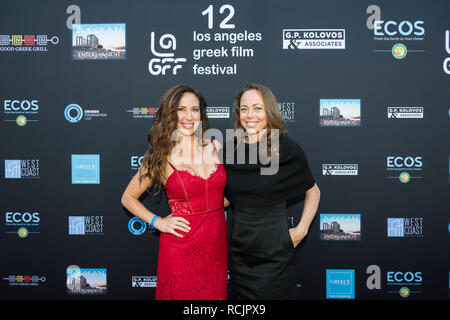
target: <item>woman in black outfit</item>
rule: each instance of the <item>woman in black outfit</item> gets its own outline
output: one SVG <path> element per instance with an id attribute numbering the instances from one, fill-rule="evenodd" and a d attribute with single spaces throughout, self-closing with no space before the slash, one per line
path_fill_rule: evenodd
<path id="1" fill-rule="evenodd" d="M 226 196 L 233 206 L 233 218 L 231 223 L 230 266 L 232 285 L 235 299 L 259 300 L 276 299 L 296 299 L 296 289 L 295 248 L 306 235 L 318 208 L 320 192 L 310 171 L 306 156 L 300 146 L 288 137 L 284 129 L 284 124 L 278 109 L 275 97 L 268 87 L 249 83 L 236 97 L 234 105 L 234 127 L 237 136 L 224 145 L 223 156 L 227 171 L 227 179 Z M 306 193 L 301 220 L 295 228 L 288 229 L 286 211 L 286 199 Z"/>

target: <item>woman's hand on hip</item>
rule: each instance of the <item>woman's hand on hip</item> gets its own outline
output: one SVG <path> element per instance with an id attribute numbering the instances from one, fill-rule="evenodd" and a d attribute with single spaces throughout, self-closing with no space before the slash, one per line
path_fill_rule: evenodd
<path id="1" fill-rule="evenodd" d="M 190 231 L 189 221 L 184 218 L 180 217 L 172 216 L 172 214 L 169 215 L 163 218 L 157 218 L 154 223 L 156 229 L 160 231 L 165 233 L 169 233 L 181 238 L 184 235 L 182 235 L 175 231 L 175 230 L 179 230 L 187 233 L 188 232 Z"/>

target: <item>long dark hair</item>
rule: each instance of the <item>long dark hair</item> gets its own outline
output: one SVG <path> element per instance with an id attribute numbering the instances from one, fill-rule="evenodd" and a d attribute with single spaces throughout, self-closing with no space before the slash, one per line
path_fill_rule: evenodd
<path id="1" fill-rule="evenodd" d="M 155 195 L 161 191 L 162 185 L 165 175 L 167 163 L 167 159 L 177 142 L 171 139 L 173 133 L 177 128 L 178 121 L 177 110 L 181 99 L 184 93 L 192 93 L 198 98 L 201 118 L 201 127 L 202 133 L 195 134 L 203 140 L 204 132 L 207 130 L 209 123 L 206 113 L 206 101 L 199 91 L 188 85 L 182 84 L 171 88 L 163 95 L 160 101 L 158 110 L 152 126 L 147 135 L 148 149 L 145 154 L 142 162 L 144 171 L 140 173 L 140 182 L 147 175 L 151 180 L 151 185 L 148 192 Z"/>

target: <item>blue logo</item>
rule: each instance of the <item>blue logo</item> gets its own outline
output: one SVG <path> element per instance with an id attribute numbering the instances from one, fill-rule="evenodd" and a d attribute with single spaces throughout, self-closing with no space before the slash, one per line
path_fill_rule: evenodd
<path id="1" fill-rule="evenodd" d="M 388 226 L 387 229 L 387 236 L 390 237 L 404 237 L 404 218 L 388 218 L 387 221 Z"/>
<path id="2" fill-rule="evenodd" d="M 69 216 L 69 235 L 85 235 L 85 217 L 83 216 Z"/>
<path id="3" fill-rule="evenodd" d="M 355 299 L 355 273 L 353 269 L 349 270 L 335 269 L 326 269 L 326 299 Z"/>
<path id="4" fill-rule="evenodd" d="M 72 123 L 76 123 L 76 122 L 80 121 L 83 116 L 83 111 L 81 107 L 79 105 L 75 104 L 71 104 L 67 106 L 64 111 L 64 115 L 66 119 L 67 120 Z M 73 112 L 75 112 L 75 115 L 73 115 Z M 72 111 L 72 115 L 71 113 Z"/>
<path id="5" fill-rule="evenodd" d="M 72 184 L 100 184 L 100 160 L 99 155 L 72 155 Z"/>
<path id="6" fill-rule="evenodd" d="M 16 178 L 20 179 L 21 177 L 21 160 L 5 160 L 5 178 Z"/>
<path id="7" fill-rule="evenodd" d="M 129 231 L 134 235 L 142 235 L 147 229 L 147 223 L 137 217 L 134 217 L 129 221 L 128 226 Z M 137 224 L 141 226 L 137 228 L 135 227 Z"/>

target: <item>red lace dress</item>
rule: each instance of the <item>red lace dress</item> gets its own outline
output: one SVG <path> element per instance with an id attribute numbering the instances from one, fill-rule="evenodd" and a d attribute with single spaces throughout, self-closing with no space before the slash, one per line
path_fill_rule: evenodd
<path id="1" fill-rule="evenodd" d="M 227 231 L 223 203 L 226 180 L 226 173 L 223 164 L 217 164 L 214 170 L 207 179 L 197 176 L 188 171 L 176 169 L 170 162 L 174 171 L 169 177 L 165 185 L 166 193 L 170 203 L 170 209 L 173 216 L 181 216 L 189 221 L 191 229 L 188 233 L 179 230 L 175 230 L 184 236 L 183 239 L 168 233 L 161 233 L 159 244 L 159 251 L 157 271 L 156 300 L 227 300 L 227 274 L 228 264 Z"/>

